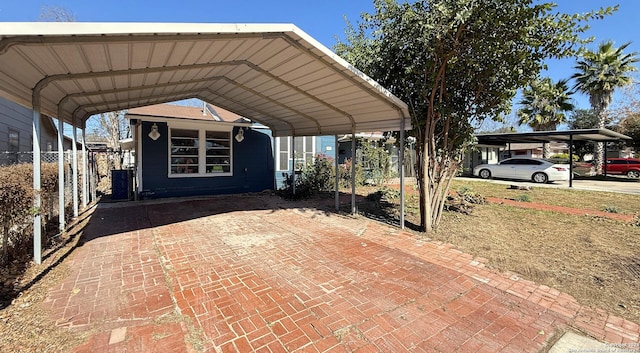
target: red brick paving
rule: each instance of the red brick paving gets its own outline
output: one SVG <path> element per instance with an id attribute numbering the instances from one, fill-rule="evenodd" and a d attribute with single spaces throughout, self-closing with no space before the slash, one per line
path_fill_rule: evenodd
<path id="1" fill-rule="evenodd" d="M 567 294 L 523 279 L 514 274 L 504 274 L 485 268 L 483 259 L 476 259 L 445 244 L 428 241 L 406 232 L 365 219 L 345 217 L 313 208 L 287 208 L 291 205 L 269 196 L 234 196 L 195 200 L 98 208 L 85 232 L 85 242 L 68 261 L 73 273 L 50 292 L 45 304 L 57 325 L 89 333 L 90 338 L 74 352 L 472 352 L 538 352 L 549 345 L 555 333 L 573 329 L 610 343 L 638 343 L 640 326 L 600 310 L 583 307 Z"/>

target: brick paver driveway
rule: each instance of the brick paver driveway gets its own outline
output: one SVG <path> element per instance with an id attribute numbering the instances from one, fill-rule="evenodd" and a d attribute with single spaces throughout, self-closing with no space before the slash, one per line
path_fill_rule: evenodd
<path id="1" fill-rule="evenodd" d="M 577 330 L 609 343 L 638 342 L 639 326 L 599 310 L 580 307 L 573 298 L 548 287 L 535 285 L 514 275 L 501 274 L 485 268 L 481 261 L 444 245 L 365 219 L 340 216 L 317 208 L 296 207 L 268 195 L 247 195 L 153 203 L 102 205 L 95 210 L 81 245 L 67 261 L 73 273 L 50 292 L 44 303 L 57 325 L 90 332 L 90 339 L 75 351 L 80 352 L 505 352 L 537 352 L 549 346 L 564 331 Z"/>

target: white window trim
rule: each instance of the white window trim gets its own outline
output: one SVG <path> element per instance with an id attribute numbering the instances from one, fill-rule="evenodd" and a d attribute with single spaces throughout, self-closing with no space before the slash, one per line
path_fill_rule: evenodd
<path id="1" fill-rule="evenodd" d="M 292 143 L 294 136 L 289 136 L 287 137 L 277 137 L 275 145 L 276 149 L 276 161 L 275 159 L 276 167 L 276 171 L 281 172 L 286 172 L 292 170 L 293 160 L 294 151 L 292 149 L 293 145 Z M 287 163 L 288 169 L 284 170 L 280 168 L 280 152 L 281 154 L 280 147 L 281 139 L 289 139 L 287 154 Z M 298 137 L 303 137 L 303 153 L 309 153 L 305 150 L 306 146 L 304 139 L 308 138 L 312 138 L 312 158 L 316 158 L 315 157 L 317 153 L 317 148 L 316 144 L 317 140 L 316 136 L 295 136 Z"/>
<path id="2" fill-rule="evenodd" d="M 234 153 L 233 148 L 234 142 L 232 134 L 234 125 L 227 126 L 223 126 L 208 124 L 201 124 L 190 122 L 167 122 L 168 128 L 168 133 L 167 168 L 167 178 L 207 178 L 226 177 L 233 176 L 233 165 Z M 198 173 L 180 174 L 171 174 L 171 130 L 175 129 L 198 130 L 198 139 L 200 142 L 198 148 Z M 226 173 L 205 173 L 206 157 L 206 142 L 206 131 L 211 131 L 226 132 L 229 134 L 230 148 L 230 172 Z"/>

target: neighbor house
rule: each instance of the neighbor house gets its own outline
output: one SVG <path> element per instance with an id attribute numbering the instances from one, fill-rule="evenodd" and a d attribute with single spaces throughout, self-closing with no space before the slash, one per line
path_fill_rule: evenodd
<path id="1" fill-rule="evenodd" d="M 542 143 L 509 143 L 504 149 L 504 156 L 517 157 L 543 158 L 544 154 L 544 147 Z M 569 154 L 569 151 L 567 143 L 553 141 L 548 143 L 549 155 L 550 156 L 561 154 Z"/>
<path id="2" fill-rule="evenodd" d="M 22 162 L 31 162 L 31 156 L 33 149 L 33 111 L 21 105 L 0 97 L 0 165 Z M 57 127 L 52 118 L 41 114 L 40 119 L 41 150 L 43 154 L 43 160 L 52 162 L 57 159 L 56 155 L 48 154 L 48 152 L 58 152 L 58 146 Z M 72 140 L 65 136 L 63 140 L 63 150 L 67 150 L 71 148 Z"/>

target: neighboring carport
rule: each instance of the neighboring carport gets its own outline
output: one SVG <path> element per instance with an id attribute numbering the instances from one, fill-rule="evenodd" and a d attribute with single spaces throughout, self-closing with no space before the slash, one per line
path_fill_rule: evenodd
<path id="1" fill-rule="evenodd" d="M 558 131 L 539 131 L 519 133 L 475 134 L 479 144 L 494 145 L 508 145 L 512 143 L 548 143 L 552 141 L 566 142 L 569 148 L 569 160 L 573 161 L 573 141 L 604 142 L 615 142 L 627 140 L 631 140 L 631 137 L 616 132 L 611 130 L 602 128 L 603 129 L 582 129 Z M 573 175 L 573 164 L 569 162 L 570 168 L 570 175 L 569 186 L 572 187 Z"/>
<path id="2" fill-rule="evenodd" d="M 411 124 L 407 105 L 378 84 L 292 24 L 88 23 L 0 23 L 0 96 L 33 109 L 34 188 L 37 195 L 40 190 L 40 165 L 39 114 L 58 117 L 61 140 L 64 123 L 74 126 L 74 141 L 77 127 L 82 127 L 83 136 L 87 119 L 96 114 L 152 104 L 195 98 L 210 102 L 268 126 L 275 136 L 303 136 L 349 134 L 368 131 L 401 131 L 401 137 Z M 38 211 L 34 217 L 34 257 L 36 262 L 41 262 L 40 245 L 41 217 Z M 355 211 L 355 189 L 352 185 L 352 211 Z M 36 195 L 35 210 L 39 210 L 40 200 Z M 400 225 L 404 224 L 404 213 L 402 209 Z M 59 171 L 62 180 L 62 156 Z M 77 175 L 77 161 L 72 171 Z M 402 183 L 402 160 L 400 170 Z"/>

